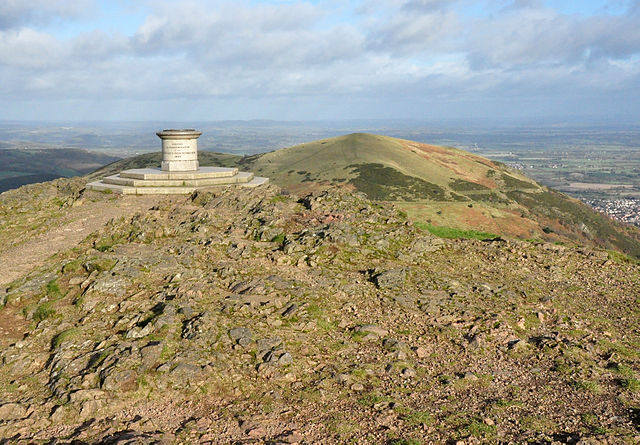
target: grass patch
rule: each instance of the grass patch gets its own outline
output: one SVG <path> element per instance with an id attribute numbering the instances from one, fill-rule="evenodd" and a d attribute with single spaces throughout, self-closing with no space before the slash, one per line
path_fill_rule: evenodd
<path id="1" fill-rule="evenodd" d="M 629 378 L 624 378 L 620 379 L 620 385 L 625 389 L 631 392 L 635 393 L 640 392 L 640 380 L 634 377 L 627 377 Z"/>
<path id="2" fill-rule="evenodd" d="M 591 381 L 581 381 L 575 380 L 571 382 L 571 386 L 577 390 L 586 391 L 597 394 L 603 391 L 600 386 L 597 382 Z"/>
<path id="3" fill-rule="evenodd" d="M 51 345 L 51 350 L 56 350 L 60 345 L 66 341 L 70 340 L 78 335 L 79 333 L 78 329 L 72 328 L 61 332 L 56 335 L 52 338 Z"/>
<path id="4" fill-rule="evenodd" d="M 51 307 L 49 303 L 45 303 L 37 307 L 33 315 L 33 320 L 37 323 L 55 315 L 56 311 Z"/>
<path id="5" fill-rule="evenodd" d="M 473 436 L 479 438 L 490 438 L 495 436 L 498 428 L 494 425 L 489 425 L 485 423 L 479 419 L 475 419 L 468 424 L 466 428 L 469 433 Z"/>
<path id="6" fill-rule="evenodd" d="M 307 307 L 306 311 L 309 315 L 314 318 L 317 326 L 322 329 L 326 331 L 334 330 L 337 327 L 335 322 L 328 321 L 325 310 L 316 304 L 312 304 Z"/>
<path id="7" fill-rule="evenodd" d="M 389 442 L 390 445 L 421 445 L 425 442 L 419 439 L 409 438 L 401 438 L 399 439 L 391 439 Z"/>
<path id="8" fill-rule="evenodd" d="M 96 257 L 87 262 L 85 266 L 88 272 L 90 273 L 94 271 L 102 272 L 103 271 L 108 271 L 112 269 L 116 264 L 117 260 L 109 258 L 100 258 Z"/>
<path id="9" fill-rule="evenodd" d="M 279 245 L 283 245 L 286 238 L 286 236 L 284 232 L 281 232 L 270 240 L 270 241 Z"/>
<path id="10" fill-rule="evenodd" d="M 619 264 L 632 264 L 636 265 L 640 263 L 637 259 L 633 258 L 630 256 L 620 252 L 612 250 L 608 250 L 607 252 L 610 260 Z"/>
<path id="11" fill-rule="evenodd" d="M 74 260 L 69 262 L 65 264 L 62 268 L 62 274 L 73 273 L 77 273 L 84 272 L 84 268 L 81 259 L 76 259 Z"/>
<path id="12" fill-rule="evenodd" d="M 493 233 L 471 230 L 466 230 L 443 226 L 433 226 L 433 225 L 421 222 L 416 222 L 415 226 L 423 230 L 426 230 L 432 234 L 441 238 L 452 239 L 467 239 L 486 240 L 499 238 L 499 236 Z"/>
<path id="13" fill-rule="evenodd" d="M 435 423 L 435 418 L 429 412 L 423 411 L 412 411 L 403 416 L 404 420 L 409 424 L 413 426 L 424 425 L 431 425 Z"/>
<path id="14" fill-rule="evenodd" d="M 63 297 L 63 293 L 60 289 L 58 282 L 57 284 L 57 279 L 51 280 L 53 281 L 48 282 L 45 288 L 46 293 L 50 298 L 55 299 L 59 299 Z"/>

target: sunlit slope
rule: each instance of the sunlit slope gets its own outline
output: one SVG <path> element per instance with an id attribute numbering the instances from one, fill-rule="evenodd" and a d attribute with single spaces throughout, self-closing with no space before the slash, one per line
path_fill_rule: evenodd
<path id="1" fill-rule="evenodd" d="M 500 173 L 504 171 L 503 167 L 489 160 L 455 148 L 441 147 L 383 136 L 359 133 L 312 142 L 271 152 L 250 160 L 251 166 L 258 172 L 264 173 L 283 186 L 297 186 L 312 182 L 349 183 L 375 199 L 404 200 L 411 201 L 430 200 L 461 201 L 465 200 L 461 193 L 487 194 L 493 189 L 503 189 L 505 185 Z M 527 182 L 525 187 L 537 187 L 533 181 L 516 174 L 505 179 Z"/>
<path id="2" fill-rule="evenodd" d="M 307 143 L 261 155 L 245 158 L 241 161 L 245 167 L 294 192 L 303 192 L 314 188 L 321 184 L 336 184 L 354 188 L 366 194 L 370 199 L 394 202 L 415 220 L 435 225 L 483 231 L 524 239 L 543 239 L 548 241 L 585 243 L 618 249 L 640 258 L 639 230 L 622 226 L 580 202 L 542 186 L 531 179 L 501 164 L 456 148 L 435 146 L 411 141 L 370 134 L 352 134 L 344 136 Z"/>

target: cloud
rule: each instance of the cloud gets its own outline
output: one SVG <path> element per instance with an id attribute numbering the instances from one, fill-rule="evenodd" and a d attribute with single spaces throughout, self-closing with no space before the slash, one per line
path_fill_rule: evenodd
<path id="1" fill-rule="evenodd" d="M 610 58 L 615 59 L 629 57 L 640 52 L 640 24 L 637 18 L 632 16 L 603 16 L 580 18 L 564 15 L 551 9 L 535 8 L 510 11 L 497 19 L 489 18 L 475 23 L 471 29 L 471 34 L 474 38 L 468 40 L 466 47 L 472 64 L 479 68 L 491 66 L 509 68 L 549 64 L 565 64 L 569 66 L 578 62 L 596 58 Z"/>
<path id="2" fill-rule="evenodd" d="M 96 6 L 94 1 L 90 0 L 3 0 L 0 3 L 0 30 L 15 28 L 19 28 L 25 25 L 38 25 L 47 24 L 59 20 L 79 19 L 87 15 L 91 9 Z"/>
<path id="3" fill-rule="evenodd" d="M 120 100 L 162 104 L 166 100 L 206 103 L 221 100 L 246 103 L 247 119 L 269 111 L 251 106 L 275 100 L 292 102 L 294 115 L 315 117 L 316 104 L 349 100 L 355 110 L 377 114 L 414 113 L 438 103 L 463 107 L 465 101 L 517 104 L 524 96 L 543 104 L 543 98 L 560 103 L 562 97 L 583 98 L 586 107 L 607 95 L 632 99 L 640 80 L 640 16 L 637 1 L 628 2 L 623 13 L 568 14 L 535 0 L 485 0 L 483 10 L 467 8 L 476 3 L 469 0 L 363 0 L 350 7 L 337 7 L 335 1 L 268 3 L 246 1 L 200 0 L 146 3 L 146 15 L 132 33 L 105 28 L 103 21 L 92 21 L 98 10 L 89 11 L 90 1 L 6 1 L 0 5 L 0 94 L 6 103 L 23 98 L 39 101 L 78 101 L 104 103 Z M 64 38 L 54 31 L 59 21 L 78 20 L 86 30 Z M 639 105 L 628 106 L 640 115 Z M 9 26 L 7 17 L 18 17 Z M 385 102 L 397 104 L 386 108 Z"/>

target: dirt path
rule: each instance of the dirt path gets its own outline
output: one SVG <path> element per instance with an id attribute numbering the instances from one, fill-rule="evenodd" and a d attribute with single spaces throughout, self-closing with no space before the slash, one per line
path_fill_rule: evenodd
<path id="1" fill-rule="evenodd" d="M 110 219 L 125 216 L 129 216 L 140 211 L 145 211 L 162 201 L 180 199 L 175 197 L 151 195 L 149 196 L 119 196 L 116 201 L 108 201 L 88 202 L 79 207 L 74 207 L 59 225 L 27 242 L 1 253 L 0 254 L 0 264 L 2 268 L 0 275 L 0 288 L 29 272 L 49 257 L 61 251 L 74 247 L 88 235 L 104 226 Z"/>

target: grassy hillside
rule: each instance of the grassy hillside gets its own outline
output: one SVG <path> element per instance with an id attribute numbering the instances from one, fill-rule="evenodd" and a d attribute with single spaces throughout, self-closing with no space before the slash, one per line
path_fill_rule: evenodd
<path id="1" fill-rule="evenodd" d="M 0 154 L 0 192 L 16 188 L 28 184 L 47 181 L 61 177 L 80 176 L 92 171 L 99 167 L 119 159 L 113 156 L 81 149 L 1 149 Z"/>
<path id="2" fill-rule="evenodd" d="M 544 187 L 527 177 L 501 164 L 456 148 L 435 146 L 383 136 L 359 133 L 307 143 L 263 154 L 243 157 L 216 153 L 200 152 L 200 165 L 236 166 L 270 178 L 272 182 L 292 192 L 301 193 L 312 191 L 320 185 L 332 184 L 364 192 L 372 200 L 393 202 L 410 216 L 414 221 L 463 230 L 475 230 L 523 239 L 594 244 L 601 247 L 619 250 L 640 258 L 640 231 L 624 226 L 611 220 L 578 201 Z M 115 173 L 123 169 L 160 165 L 160 152 L 117 162 L 94 173 L 91 178 Z"/>

